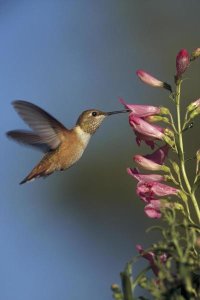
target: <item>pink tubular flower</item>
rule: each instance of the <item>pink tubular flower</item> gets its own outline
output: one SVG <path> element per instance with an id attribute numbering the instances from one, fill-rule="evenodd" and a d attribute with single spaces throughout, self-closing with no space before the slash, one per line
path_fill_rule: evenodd
<path id="1" fill-rule="evenodd" d="M 146 182 L 158 181 L 157 182 L 165 181 L 165 176 L 157 174 L 143 174 L 139 173 L 137 169 L 136 168 L 132 169 L 131 168 L 127 168 L 127 173 L 137 180 L 139 181 Z"/>
<path id="2" fill-rule="evenodd" d="M 126 108 L 131 110 L 134 116 L 143 118 L 149 116 L 156 115 L 161 113 L 161 108 L 159 107 L 147 105 L 130 104 L 126 104 L 124 100 L 122 99 L 120 99 L 120 101 L 125 107 Z"/>
<path id="3" fill-rule="evenodd" d="M 143 135 L 153 138 L 161 140 L 165 139 L 164 138 L 164 130 L 163 128 L 158 126 L 152 125 L 145 121 L 141 118 L 134 116 L 134 115 L 132 112 L 129 117 L 129 122 L 131 127 L 132 126 L 134 130 Z"/>
<path id="4" fill-rule="evenodd" d="M 145 202 L 149 203 L 151 199 L 152 199 L 156 196 L 161 197 L 171 195 L 177 195 L 179 191 L 178 189 L 161 183 L 152 181 L 153 182 L 140 182 L 137 184 L 136 191 L 137 195 Z"/>
<path id="5" fill-rule="evenodd" d="M 156 115 L 158 118 L 158 115 L 168 115 L 169 113 L 169 109 L 165 107 L 161 106 L 160 107 L 156 106 L 147 105 L 131 104 L 127 104 L 121 97 L 120 101 L 124 106 L 126 108 L 130 110 L 131 110 L 134 115 L 134 116 L 143 118 L 152 117 Z"/>
<path id="6" fill-rule="evenodd" d="M 164 171 L 168 169 L 167 167 L 162 165 L 163 164 L 159 164 L 150 159 L 147 159 L 146 157 L 139 155 L 135 155 L 133 158 L 133 159 L 138 165 L 144 169 L 154 171 L 158 171 L 162 170 Z"/>
<path id="7" fill-rule="evenodd" d="M 165 264 L 168 258 L 167 254 L 164 253 L 158 257 L 156 257 L 155 253 L 151 251 L 147 252 L 144 251 L 141 245 L 136 245 L 137 252 L 138 251 L 141 255 L 141 256 L 148 260 L 153 272 L 154 272 L 155 275 L 158 276 L 159 270 L 156 264 L 155 259 L 159 259 L 161 263 Z"/>
<path id="8" fill-rule="evenodd" d="M 184 72 L 185 72 L 189 65 L 190 61 L 190 59 L 188 51 L 185 49 L 181 49 L 177 55 L 176 60 L 176 65 L 177 75 L 176 73 L 177 78 L 180 78 Z"/>
<path id="9" fill-rule="evenodd" d="M 136 72 L 137 76 L 141 79 L 140 80 L 147 84 L 151 86 L 156 87 L 164 88 L 170 91 L 171 93 L 172 91 L 171 86 L 168 84 L 164 82 L 159 80 L 143 70 L 137 70 Z"/>

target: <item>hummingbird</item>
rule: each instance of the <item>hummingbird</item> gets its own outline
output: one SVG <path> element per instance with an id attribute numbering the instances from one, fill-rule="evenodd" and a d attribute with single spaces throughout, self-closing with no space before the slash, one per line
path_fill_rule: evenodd
<path id="1" fill-rule="evenodd" d="M 32 170 L 20 183 L 20 185 L 40 177 L 46 177 L 56 171 L 63 171 L 69 168 L 77 162 L 81 157 L 87 146 L 90 139 L 99 127 L 105 118 L 106 117 L 115 114 L 130 112 L 129 109 L 117 111 L 105 112 L 95 109 L 86 110 L 81 113 L 75 125 L 72 129 L 68 129 L 61 123 L 47 112 L 38 106 L 30 102 L 22 100 L 17 100 L 12 103 L 14 108 L 22 119 L 23 119 L 33 131 L 21 130 L 13 130 L 6 133 L 8 137 L 16 141 L 25 145 L 32 146 L 44 152 L 44 155 L 37 165 Z"/>

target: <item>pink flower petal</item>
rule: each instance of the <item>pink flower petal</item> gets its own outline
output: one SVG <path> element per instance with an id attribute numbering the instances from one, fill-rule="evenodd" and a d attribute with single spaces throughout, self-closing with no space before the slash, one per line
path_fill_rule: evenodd
<path id="1" fill-rule="evenodd" d="M 123 99 L 120 99 L 120 101 L 125 107 L 126 108 L 131 110 L 134 115 L 134 116 L 139 117 L 144 117 L 160 114 L 161 110 L 160 107 L 153 106 L 147 105 L 130 104 L 126 104 Z"/>
<path id="2" fill-rule="evenodd" d="M 138 117 L 135 117 L 132 112 L 129 117 L 129 122 L 133 129 L 141 134 L 145 135 L 149 137 L 155 138 L 161 140 L 163 139 L 164 135 L 163 133 L 164 129 L 160 127 L 153 125 L 150 124 L 142 119 Z"/>
<path id="3" fill-rule="evenodd" d="M 159 182 L 155 182 L 151 181 L 153 182 L 138 182 L 136 189 L 136 192 L 137 194 L 143 201 L 148 202 L 153 198 L 156 196 L 161 197 L 171 195 L 177 195 L 179 191 L 179 190 L 175 188 Z"/>
<path id="4" fill-rule="evenodd" d="M 133 158 L 133 159 L 138 165 L 144 169 L 153 171 L 157 171 L 162 170 L 162 165 L 158 164 L 151 160 L 146 158 L 143 156 L 139 155 L 135 155 Z"/>
<path id="5" fill-rule="evenodd" d="M 169 186 L 168 185 L 156 182 L 155 182 L 151 188 L 151 191 L 156 195 L 160 197 L 161 196 L 173 195 L 177 195 L 179 190 L 176 188 Z"/>
<path id="6" fill-rule="evenodd" d="M 164 83 L 151 75 L 143 70 L 137 70 L 136 73 L 137 75 L 140 79 L 142 81 L 145 83 L 154 87 L 163 87 L 163 85 Z"/>
<path id="7" fill-rule="evenodd" d="M 164 181 L 165 179 L 165 177 L 161 175 L 157 174 L 143 174 L 139 173 L 137 169 L 136 168 L 132 169 L 131 168 L 127 168 L 127 173 L 136 179 L 136 180 L 145 182 L 154 181 L 159 181 L 157 182 Z"/>
<path id="8" fill-rule="evenodd" d="M 151 200 L 151 202 L 145 206 L 144 210 L 146 214 L 149 218 L 153 218 L 156 219 L 161 218 L 160 204 L 160 200 Z"/>
<path id="9" fill-rule="evenodd" d="M 144 141 L 147 145 L 151 147 L 151 149 L 154 149 L 155 145 L 154 140 L 155 142 L 156 138 L 150 137 L 142 134 L 134 130 L 136 137 L 136 142 L 139 147 L 142 141 Z"/>
<path id="10" fill-rule="evenodd" d="M 151 154 L 145 155 L 145 159 L 146 158 L 156 163 L 161 165 L 163 164 L 165 160 L 169 150 L 169 146 L 167 145 L 165 145 L 161 147 L 156 150 L 156 151 Z"/>

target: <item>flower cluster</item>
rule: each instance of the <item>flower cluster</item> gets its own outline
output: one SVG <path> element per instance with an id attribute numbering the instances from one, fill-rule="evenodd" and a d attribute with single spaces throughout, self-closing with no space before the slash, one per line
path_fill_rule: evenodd
<path id="1" fill-rule="evenodd" d="M 120 101 L 125 107 L 131 111 L 129 118 L 129 123 L 135 134 L 136 138 L 136 142 L 140 147 L 142 140 L 153 149 L 157 146 L 157 141 L 161 141 L 165 144 L 158 148 L 153 153 L 144 156 L 140 155 L 135 155 L 133 158 L 134 162 L 141 168 L 150 171 L 159 171 L 169 175 L 148 174 L 140 174 L 139 170 L 135 168 L 133 169 L 129 168 L 127 169 L 128 173 L 135 178 L 138 182 L 136 189 L 136 193 L 145 203 L 145 208 L 144 210 L 148 217 L 153 218 L 160 218 L 162 214 L 160 211 L 166 207 L 172 207 L 174 204 L 177 209 L 178 205 L 161 198 L 172 195 L 179 195 L 179 189 L 165 184 L 161 182 L 171 179 L 170 168 L 164 164 L 170 148 L 174 149 L 175 140 L 174 137 L 175 134 L 173 125 L 168 119 L 172 118 L 168 108 L 161 106 L 131 104 L 127 104 L 122 98 Z M 197 58 L 200 54 L 199 47 L 190 56 L 187 50 L 185 49 L 180 50 L 176 58 L 176 68 L 175 83 L 180 82 L 184 73 L 188 68 L 191 61 Z M 137 70 L 136 73 L 140 80 L 149 85 L 152 86 L 166 89 L 172 93 L 171 85 L 156 78 L 143 70 Z M 188 115 L 190 111 L 190 118 L 186 120 L 185 125 L 198 114 L 200 114 L 200 99 L 192 103 L 188 107 Z M 158 121 L 162 121 L 171 125 L 172 129 L 151 124 Z"/>
<path id="2" fill-rule="evenodd" d="M 160 140 L 165 142 L 168 141 L 168 144 L 166 143 L 162 146 L 158 148 L 152 153 L 144 156 L 140 155 L 135 155 L 133 158 L 134 161 L 140 168 L 151 171 L 162 171 L 166 173 L 170 172 L 169 168 L 164 163 L 171 145 L 173 142 L 172 138 L 173 136 L 172 132 L 168 129 L 155 125 L 150 124 L 146 119 L 157 115 L 160 116 L 169 114 L 169 110 L 164 107 L 159 107 L 147 105 L 142 105 L 126 104 L 123 99 L 121 101 L 125 107 L 131 110 L 129 117 L 129 122 L 136 136 L 136 141 L 139 146 L 142 140 L 153 149 L 155 146 L 155 141 Z M 151 174 L 140 174 L 137 168 L 133 169 L 129 168 L 127 170 L 129 174 L 139 181 L 136 188 L 136 193 L 145 203 L 145 213 L 151 218 L 161 218 L 161 209 L 169 205 L 165 199 L 156 198 L 171 195 L 178 195 L 178 189 L 160 182 L 165 181 L 169 178 L 165 175 Z M 151 77 L 151 86 L 153 81 L 152 76 Z M 156 86 L 158 84 L 156 78 Z"/>
<path id="3" fill-rule="evenodd" d="M 181 89 L 184 74 L 192 62 L 200 56 L 200 48 L 196 48 L 190 55 L 186 49 L 181 49 L 176 57 L 175 91 L 173 91 L 171 85 L 156 78 L 143 70 L 137 70 L 137 75 L 142 82 L 151 86 L 168 90 L 170 99 L 176 107 L 176 117 L 175 119 L 168 108 L 161 106 L 130 104 L 121 99 L 121 103 L 130 110 L 129 123 L 135 135 L 138 147 L 143 142 L 152 149 L 152 153 L 145 155 L 137 154 L 132 157 L 136 166 L 127 168 L 127 173 L 137 181 L 136 194 L 145 204 L 144 211 L 149 218 L 157 219 L 162 218 L 166 226 L 155 226 L 161 234 L 161 239 L 152 245 L 148 250 L 144 250 L 141 245 L 135 246 L 140 256 L 148 261 L 149 265 L 134 280 L 132 274 L 132 265 L 136 260 L 129 262 L 121 274 L 122 284 L 122 290 L 116 285 L 112 286 L 115 299 L 143 299 L 143 297 L 136 298 L 132 296 L 137 285 L 148 291 L 154 299 L 200 299 L 200 237 L 200 208 L 195 194 L 200 185 L 200 149 L 196 151 L 196 172 L 194 172 L 194 178 L 188 177 L 187 172 L 184 145 L 184 132 L 193 127 L 193 119 L 200 115 L 200 98 L 187 105 L 184 119 L 180 113 Z M 155 275 L 153 279 L 146 274 L 150 269 Z M 167 158 L 173 150 L 173 160 Z M 156 122 L 163 122 L 164 126 L 153 124 Z"/>

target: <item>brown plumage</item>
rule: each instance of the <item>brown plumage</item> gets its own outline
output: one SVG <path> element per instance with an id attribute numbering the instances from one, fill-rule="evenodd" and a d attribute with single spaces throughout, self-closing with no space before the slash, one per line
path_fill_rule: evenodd
<path id="1" fill-rule="evenodd" d="M 62 142 L 55 150 L 51 150 L 46 153 L 38 164 L 37 164 L 26 178 L 19 183 L 22 184 L 28 181 L 30 181 L 36 178 L 49 176 L 51 174 L 55 171 L 63 170 L 67 169 L 73 165 L 82 155 L 85 148 L 83 144 L 81 143 L 80 142 L 75 132 L 72 128 L 71 132 L 70 130 L 66 136 L 66 138 Z M 69 137 L 70 134 L 70 139 Z"/>
<path id="2" fill-rule="evenodd" d="M 69 168 L 80 159 L 91 137 L 96 131 L 106 116 L 129 111 L 129 110 L 116 111 L 112 112 L 104 112 L 94 109 L 84 111 L 79 117 L 75 126 L 75 127 L 69 130 L 61 123 L 48 113 L 39 107 L 29 102 L 21 100 L 13 101 L 13 106 L 22 119 L 28 124 L 32 131 L 14 130 L 7 132 L 7 136 L 20 143 L 34 147 L 43 151 L 45 154 L 41 160 L 25 178 L 19 183 L 21 184 L 39 177 L 45 177 L 51 174 L 55 171 L 64 170 Z"/>

